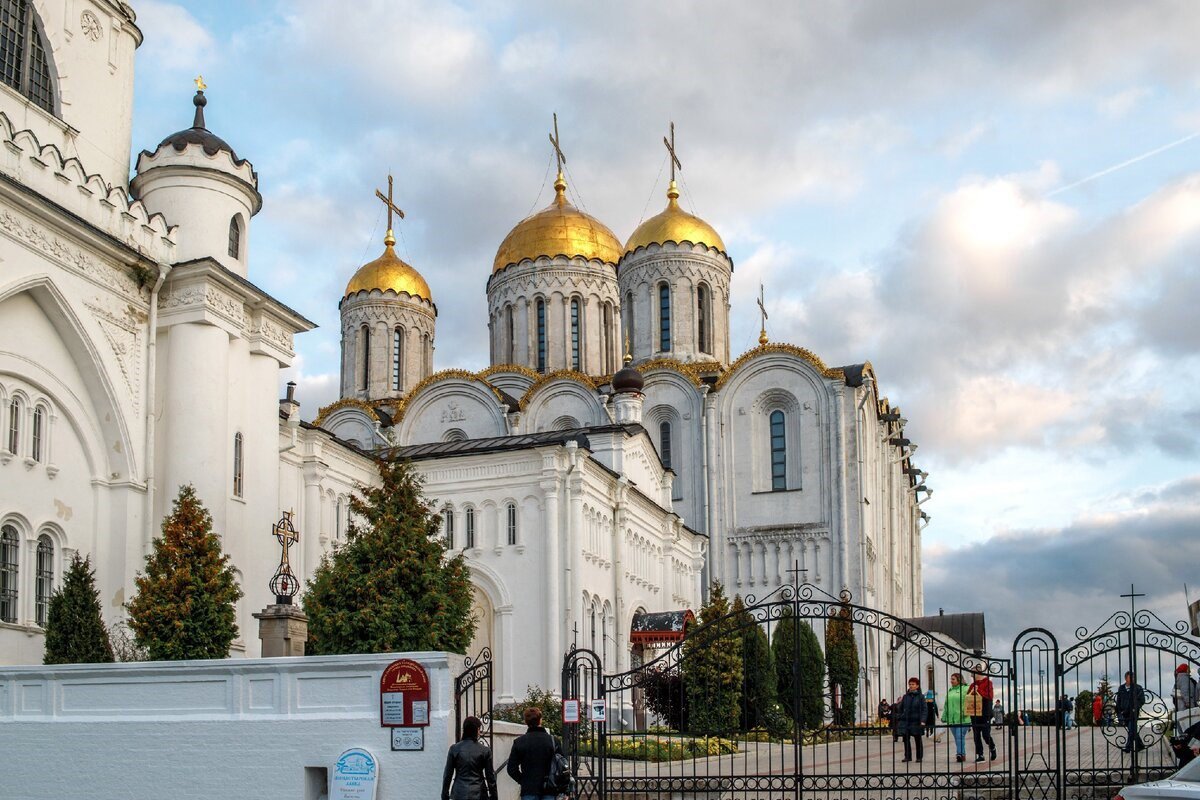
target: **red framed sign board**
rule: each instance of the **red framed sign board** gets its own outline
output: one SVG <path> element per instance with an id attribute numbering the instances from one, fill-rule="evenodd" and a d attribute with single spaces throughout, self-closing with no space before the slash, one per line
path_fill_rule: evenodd
<path id="1" fill-rule="evenodd" d="M 389 664 L 384 670 L 380 679 L 380 727 L 424 727 L 429 725 L 429 677 L 423 666 L 411 659 L 400 659 Z"/>

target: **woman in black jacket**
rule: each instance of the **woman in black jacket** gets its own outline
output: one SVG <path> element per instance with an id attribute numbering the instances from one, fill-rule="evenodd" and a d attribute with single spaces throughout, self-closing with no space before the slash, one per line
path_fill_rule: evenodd
<path id="1" fill-rule="evenodd" d="M 482 722 L 477 717 L 471 716 L 464 720 L 462 728 L 462 738 L 449 749 L 443 777 L 442 800 L 494 800 L 497 796 L 497 786 L 489 748 L 478 741 Z"/>
<path id="2" fill-rule="evenodd" d="M 916 754 L 916 761 L 921 763 L 923 755 L 923 737 L 926 714 L 926 701 L 920 690 L 920 681 L 915 677 L 909 679 L 907 691 L 894 712 L 898 734 L 903 737 L 905 756 L 903 762 L 912 761 L 912 744 L 915 740 Z"/>

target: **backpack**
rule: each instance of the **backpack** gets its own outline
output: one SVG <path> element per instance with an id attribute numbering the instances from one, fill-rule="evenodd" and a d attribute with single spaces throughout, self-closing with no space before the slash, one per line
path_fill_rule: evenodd
<path id="1" fill-rule="evenodd" d="M 571 773 L 569 762 L 559 746 L 559 742 L 556 739 L 554 752 L 551 760 L 549 772 L 544 781 L 544 791 L 549 794 L 559 795 L 573 793 L 574 787 L 574 779 Z"/>

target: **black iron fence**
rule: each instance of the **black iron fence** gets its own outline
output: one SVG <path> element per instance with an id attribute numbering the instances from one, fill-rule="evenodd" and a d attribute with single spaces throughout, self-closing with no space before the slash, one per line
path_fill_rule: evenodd
<path id="1" fill-rule="evenodd" d="M 962 650 L 950 637 L 807 585 L 782 587 L 759 601 L 753 598 L 714 619 L 703 619 L 680 641 L 628 671 L 607 673 L 601 656 L 589 650 L 572 650 L 563 662 L 563 700 L 577 700 L 581 722 L 566 727 L 564 742 L 577 776 L 577 797 L 648 799 L 687 797 L 739 800 L 813 797 L 828 800 L 838 798 L 1111 797 L 1121 785 L 1168 775 L 1177 766 L 1171 740 L 1187 710 L 1176 711 L 1180 666 L 1195 674 L 1200 645 L 1186 638 L 1187 626 L 1168 626 L 1147 612 L 1121 612 L 1094 631 L 1079 630 L 1072 646 L 1062 649 L 1050 631 L 1029 628 L 1017 638 L 1009 658 Z M 1135 708 L 1118 704 L 1118 686 L 1125 672 L 1132 671 L 1145 699 Z M 1091 715 L 1093 697 L 1100 695 L 1099 716 Z"/>

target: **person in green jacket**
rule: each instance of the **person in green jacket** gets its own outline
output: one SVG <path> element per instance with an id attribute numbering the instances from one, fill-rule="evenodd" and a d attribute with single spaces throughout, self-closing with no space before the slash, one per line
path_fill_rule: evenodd
<path id="1" fill-rule="evenodd" d="M 952 673 L 950 677 L 951 687 L 947 690 L 943 705 L 942 718 L 943 723 L 949 726 L 955 743 L 956 753 L 956 761 L 960 763 L 965 762 L 965 738 L 971 719 L 964 714 L 964 701 L 968 690 L 960 673 Z"/>

